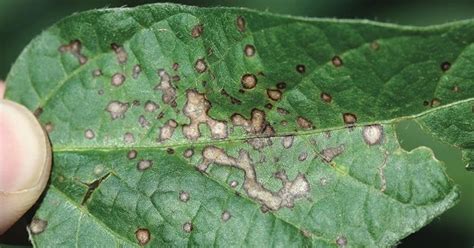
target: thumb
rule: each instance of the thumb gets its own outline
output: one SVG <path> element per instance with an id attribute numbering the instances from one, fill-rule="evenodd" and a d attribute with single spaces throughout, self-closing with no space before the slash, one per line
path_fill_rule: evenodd
<path id="1" fill-rule="evenodd" d="M 21 105 L 7 100 L 0 99 L 0 234 L 2 234 L 24 214 L 37 200 L 46 186 L 49 176 L 51 164 L 51 150 L 48 138 L 41 126 L 33 114 L 27 109 Z"/>

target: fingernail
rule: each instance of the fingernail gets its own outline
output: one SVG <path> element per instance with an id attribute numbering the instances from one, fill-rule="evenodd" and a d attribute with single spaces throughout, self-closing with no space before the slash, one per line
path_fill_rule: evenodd
<path id="1" fill-rule="evenodd" d="M 49 173 L 49 165 L 51 157 L 49 143 L 46 135 L 38 121 L 30 111 L 21 105 L 7 100 L 0 100 L 0 192 L 16 192 L 34 187 L 41 183 L 46 173 Z"/>

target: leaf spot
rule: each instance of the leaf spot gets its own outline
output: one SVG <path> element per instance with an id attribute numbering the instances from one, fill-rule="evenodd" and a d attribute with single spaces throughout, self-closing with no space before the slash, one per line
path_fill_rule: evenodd
<path id="1" fill-rule="evenodd" d="M 202 24 L 198 24 L 194 26 L 191 31 L 191 35 L 193 38 L 197 38 L 200 37 L 204 30 L 204 28 Z"/>
<path id="2" fill-rule="evenodd" d="M 296 121 L 299 127 L 303 129 L 311 129 L 315 127 L 313 125 L 312 122 L 307 119 L 303 117 L 299 116 Z"/>
<path id="3" fill-rule="evenodd" d="M 267 89 L 267 95 L 270 99 L 274 101 L 278 101 L 280 100 L 282 96 L 282 92 L 280 90 L 276 89 Z"/>
<path id="4" fill-rule="evenodd" d="M 322 92 L 320 96 L 321 100 L 327 103 L 331 103 L 332 101 L 332 96 L 328 93 Z"/>
<path id="5" fill-rule="evenodd" d="M 332 62 L 333 66 L 338 67 L 342 66 L 343 64 L 343 63 L 342 59 L 338 56 L 337 55 L 332 58 Z"/>
<path id="6" fill-rule="evenodd" d="M 84 137 L 87 139 L 91 139 L 95 138 L 95 134 L 93 130 L 91 129 L 86 129 L 84 133 Z"/>
<path id="7" fill-rule="evenodd" d="M 306 179 L 304 174 L 298 174 L 294 180 L 290 181 L 284 171 L 275 174 L 276 177 L 282 181 L 282 188 L 277 192 L 273 192 L 267 189 L 261 184 L 258 182 L 256 172 L 251 160 L 248 152 L 242 149 L 239 153 L 239 157 L 237 159 L 226 154 L 223 149 L 212 146 L 207 146 L 203 151 L 202 155 L 203 157 L 202 163 L 198 164 L 198 169 L 204 172 L 210 164 L 214 163 L 220 165 L 235 167 L 243 171 L 245 176 L 243 186 L 248 196 L 260 203 L 261 203 L 263 208 L 275 211 L 283 207 L 293 208 L 295 200 L 307 196 L 310 190 L 309 182 Z"/>
<path id="8" fill-rule="evenodd" d="M 132 77 L 133 79 L 137 79 L 139 76 L 141 72 L 141 66 L 137 64 L 138 65 L 134 65 L 132 69 Z"/>
<path id="9" fill-rule="evenodd" d="M 162 97 L 162 101 L 166 104 L 168 104 L 175 108 L 176 104 L 176 88 L 172 85 L 170 76 L 169 75 L 164 69 L 160 69 L 158 70 L 158 74 L 160 77 L 160 83 L 154 87 L 154 90 L 161 90 L 163 94 Z"/>
<path id="10" fill-rule="evenodd" d="M 194 154 L 194 150 L 191 148 L 186 149 L 183 153 L 183 156 L 186 158 L 191 158 Z"/>
<path id="11" fill-rule="evenodd" d="M 59 51 L 62 53 L 68 52 L 75 56 L 81 65 L 84 65 L 88 60 L 86 56 L 85 56 L 81 53 L 82 47 L 82 45 L 80 41 L 78 40 L 74 40 L 69 43 L 70 44 L 62 45 L 59 47 Z"/>
<path id="12" fill-rule="evenodd" d="M 255 47 L 253 45 L 247 44 L 244 48 L 244 52 L 245 56 L 250 57 L 251 57 L 255 55 Z"/>
<path id="13" fill-rule="evenodd" d="M 137 151 L 135 150 L 130 150 L 127 154 L 127 158 L 131 160 L 136 158 L 137 156 Z"/>
<path id="14" fill-rule="evenodd" d="M 135 139 L 133 134 L 129 132 L 126 132 L 123 137 L 123 140 L 125 144 L 131 144 L 135 142 Z"/>
<path id="15" fill-rule="evenodd" d="M 363 128 L 362 132 L 365 143 L 371 146 L 374 145 L 379 144 L 382 142 L 383 138 L 383 128 L 382 126 L 378 124 L 373 124 L 375 125 L 368 125 Z"/>
<path id="16" fill-rule="evenodd" d="M 147 244 L 149 242 L 150 238 L 150 233 L 148 229 L 142 228 L 138 228 L 135 233 L 137 241 L 138 241 L 139 245 L 143 246 Z"/>
<path id="17" fill-rule="evenodd" d="M 187 222 L 183 224 L 182 228 L 184 232 L 189 233 L 193 230 L 193 226 L 191 222 Z"/>
<path id="18" fill-rule="evenodd" d="M 236 24 L 237 28 L 240 32 L 245 32 L 246 28 L 246 22 L 243 16 L 238 16 L 236 20 Z"/>
<path id="19" fill-rule="evenodd" d="M 255 75 L 251 74 L 244 74 L 241 79 L 241 83 L 244 89 L 251 89 L 255 88 L 255 87 L 257 83 L 257 79 Z"/>
<path id="20" fill-rule="evenodd" d="M 196 140 L 201 136 L 199 126 L 202 123 L 206 123 L 210 129 L 212 138 L 217 139 L 225 139 L 228 135 L 226 122 L 216 120 L 208 116 L 208 112 L 211 107 L 210 102 L 206 99 L 205 95 L 200 93 L 195 90 L 187 90 L 186 94 L 187 100 L 183 110 L 184 115 L 190 119 L 190 124 L 183 126 L 183 133 L 186 138 L 192 140 Z"/>
<path id="21" fill-rule="evenodd" d="M 188 192 L 182 191 L 179 194 L 179 200 L 186 203 L 190 198 L 190 196 Z"/>
<path id="22" fill-rule="evenodd" d="M 204 59 L 198 59 L 195 63 L 195 69 L 198 73 L 202 73 L 206 71 L 207 69 L 207 65 Z"/>
<path id="23" fill-rule="evenodd" d="M 110 113 L 112 120 L 114 120 L 120 118 L 124 118 L 125 114 L 129 107 L 129 103 L 126 103 L 118 101 L 111 101 L 108 105 L 106 109 L 106 111 Z"/>
<path id="24" fill-rule="evenodd" d="M 122 85 L 125 81 L 126 80 L 125 75 L 124 75 L 121 73 L 115 73 L 112 77 L 111 82 L 112 86 L 118 87 Z"/>
<path id="25" fill-rule="evenodd" d="M 443 62 L 441 65 L 441 68 L 443 72 L 444 72 L 448 71 L 451 67 L 451 63 L 446 61 L 447 62 Z"/>
<path id="26" fill-rule="evenodd" d="M 143 171 L 151 167 L 153 163 L 151 160 L 140 160 L 137 164 L 137 168 L 139 171 Z"/>
<path id="27" fill-rule="evenodd" d="M 297 72 L 302 74 L 305 73 L 306 69 L 305 70 L 305 65 L 300 64 L 296 66 L 296 70 Z"/>
<path id="28" fill-rule="evenodd" d="M 149 112 L 153 112 L 160 107 L 159 106 L 159 105 L 154 102 L 150 100 L 146 102 L 144 106 L 145 111 Z"/>
<path id="29" fill-rule="evenodd" d="M 293 135 L 289 135 L 284 137 L 283 137 L 281 141 L 283 147 L 286 149 L 290 148 L 293 145 L 294 137 Z"/>
<path id="30" fill-rule="evenodd" d="M 165 124 L 160 130 L 159 136 L 157 140 L 157 142 L 162 142 L 167 140 L 171 138 L 178 124 L 177 123 L 175 120 L 171 119 L 172 120 L 168 120 Z"/>
<path id="31" fill-rule="evenodd" d="M 340 145 L 336 147 L 331 147 L 324 149 L 320 152 L 320 154 L 324 162 L 328 163 L 332 162 L 333 159 L 343 153 L 345 149 L 344 145 L 340 144 L 342 145 Z"/>
<path id="32" fill-rule="evenodd" d="M 127 53 L 123 47 L 115 43 L 112 43 L 111 46 L 112 50 L 115 52 L 117 60 L 119 64 L 123 64 L 127 62 L 128 57 Z"/>
<path id="33" fill-rule="evenodd" d="M 224 211 L 221 216 L 222 221 L 226 222 L 232 217 L 230 213 L 228 211 Z"/>
<path id="34" fill-rule="evenodd" d="M 45 220 L 44 220 L 37 218 L 33 218 L 29 226 L 29 229 L 32 234 L 35 235 L 42 233 L 46 228 L 48 224 L 49 223 Z"/>

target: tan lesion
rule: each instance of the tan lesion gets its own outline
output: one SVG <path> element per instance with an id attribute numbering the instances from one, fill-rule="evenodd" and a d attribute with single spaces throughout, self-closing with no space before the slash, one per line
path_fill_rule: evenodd
<path id="1" fill-rule="evenodd" d="M 205 172 L 211 164 L 214 164 L 233 167 L 242 170 L 244 173 L 244 180 L 243 187 L 248 196 L 262 205 L 262 210 L 267 210 L 276 211 L 283 207 L 292 208 L 297 200 L 308 196 L 311 189 L 310 185 L 304 174 L 300 173 L 293 180 L 289 180 L 285 171 L 280 171 L 274 174 L 275 178 L 279 179 L 282 183 L 282 187 L 276 192 L 267 189 L 262 184 L 258 182 L 257 175 L 251 158 L 247 150 L 241 149 L 237 158 L 228 155 L 223 149 L 213 146 L 208 146 L 204 148 L 202 155 L 203 157 L 201 162 L 197 167 L 200 172 Z"/>
<path id="2" fill-rule="evenodd" d="M 192 90 L 187 90 L 186 94 L 187 100 L 183 110 L 184 115 L 189 118 L 190 122 L 189 124 L 183 126 L 183 133 L 186 138 L 192 140 L 197 140 L 201 135 L 199 125 L 203 123 L 207 125 L 210 129 L 212 138 L 217 139 L 223 139 L 228 137 L 227 125 L 225 121 L 221 121 L 211 118 L 208 114 L 209 109 L 210 111 L 211 106 L 210 102 L 206 99 L 205 95 L 200 93 L 195 90 L 191 89 Z"/>

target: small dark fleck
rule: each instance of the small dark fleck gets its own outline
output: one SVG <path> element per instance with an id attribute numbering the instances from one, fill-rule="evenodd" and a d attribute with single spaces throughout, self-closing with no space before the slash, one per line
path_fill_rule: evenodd
<path id="1" fill-rule="evenodd" d="M 443 70 L 444 72 L 450 69 L 451 65 L 449 62 L 443 62 L 441 65 L 442 72 Z"/>
<path id="2" fill-rule="evenodd" d="M 278 89 L 282 90 L 286 89 L 287 86 L 285 82 L 278 82 L 280 83 L 276 83 L 278 84 L 276 85 Z"/>
<path id="3" fill-rule="evenodd" d="M 305 65 L 300 64 L 296 66 L 296 68 L 297 72 L 301 73 L 305 73 L 305 69 L 306 71 L 305 66 Z"/>
<path id="4" fill-rule="evenodd" d="M 33 114 L 35 115 L 35 117 L 39 118 L 40 116 L 43 112 L 43 108 L 39 107 L 36 109 L 35 110 Z"/>
<path id="5" fill-rule="evenodd" d="M 423 104 L 424 106 L 428 106 L 430 104 L 429 101 L 425 101 L 427 100 L 423 101 Z"/>
<path id="6" fill-rule="evenodd" d="M 457 93 L 458 91 L 459 93 L 459 88 L 456 84 L 454 87 L 453 85 L 452 91 Z"/>
<path id="7" fill-rule="evenodd" d="M 164 117 L 164 112 L 160 112 L 156 118 L 156 119 L 160 119 Z"/>
<path id="8" fill-rule="evenodd" d="M 273 107 L 274 106 L 270 103 L 267 103 L 265 106 L 265 108 L 269 109 L 270 111 Z"/>
<path id="9" fill-rule="evenodd" d="M 174 154 L 175 150 L 174 152 L 174 149 L 170 148 L 166 148 L 168 149 L 166 150 L 168 154 Z"/>
<path id="10" fill-rule="evenodd" d="M 172 77 L 172 80 L 175 82 L 179 82 L 180 80 L 180 76 L 178 75 L 176 75 Z"/>
<path id="11" fill-rule="evenodd" d="M 380 48 L 380 44 L 376 41 L 374 41 L 370 44 L 370 48 L 374 50 L 378 50 Z"/>
<path id="12" fill-rule="evenodd" d="M 177 63 L 173 63 L 172 68 L 175 72 L 176 71 L 178 70 L 180 65 Z"/>

